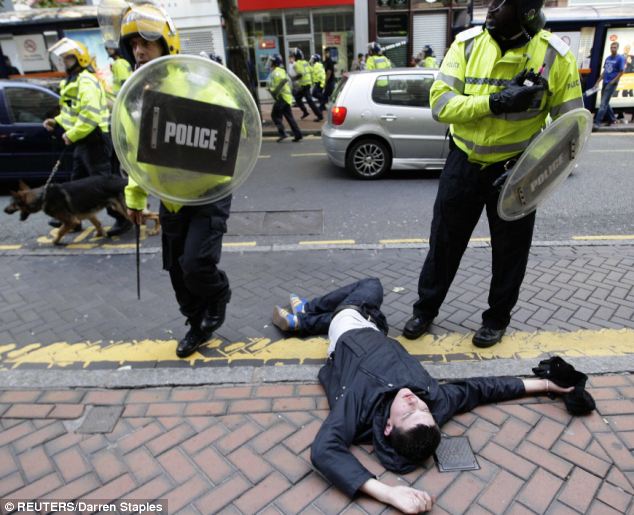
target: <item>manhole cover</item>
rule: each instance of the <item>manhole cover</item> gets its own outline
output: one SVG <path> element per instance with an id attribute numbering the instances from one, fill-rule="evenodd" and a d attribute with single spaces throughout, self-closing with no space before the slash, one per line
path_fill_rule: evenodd
<path id="1" fill-rule="evenodd" d="M 468 470 L 475 470 L 480 468 L 477 462 L 474 454 L 471 448 L 467 437 L 462 436 L 458 437 L 443 437 L 440 444 L 435 453 L 435 458 L 440 472 L 444 472 Z"/>
<path id="2" fill-rule="evenodd" d="M 300 211 L 264 211 L 232 212 L 228 222 L 228 235 L 238 236 L 255 235 L 288 235 L 319 234 L 323 233 L 323 212 L 319 210 L 304 210 Z"/>
<path id="3" fill-rule="evenodd" d="M 79 433 L 89 434 L 100 433 L 108 433 L 112 432 L 123 410 L 123 406 L 96 406 L 89 410 L 83 422 L 76 432 Z"/>

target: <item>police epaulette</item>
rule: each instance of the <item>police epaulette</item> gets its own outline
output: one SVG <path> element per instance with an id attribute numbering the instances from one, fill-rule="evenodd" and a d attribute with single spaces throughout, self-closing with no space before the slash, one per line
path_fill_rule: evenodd
<path id="1" fill-rule="evenodd" d="M 484 31 L 482 26 L 476 26 L 469 29 L 459 33 L 455 38 L 456 41 L 464 42 L 474 38 Z"/>
<path id="2" fill-rule="evenodd" d="M 565 56 L 571 48 L 560 38 L 555 34 L 544 31 L 541 37 L 547 38 L 549 45 L 553 47 L 561 56 Z M 550 37 L 547 36 L 550 35 Z"/>

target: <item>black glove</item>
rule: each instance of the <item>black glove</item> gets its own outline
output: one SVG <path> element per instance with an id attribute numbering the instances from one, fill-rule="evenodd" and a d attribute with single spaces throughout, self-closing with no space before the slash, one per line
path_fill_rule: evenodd
<path id="1" fill-rule="evenodd" d="M 532 86 L 525 86 L 524 82 L 528 73 L 525 69 L 514 77 L 506 88 L 500 92 L 494 93 L 489 96 L 489 107 L 494 114 L 524 112 L 531 106 L 537 94 L 545 89 L 544 83 L 542 81 Z"/>

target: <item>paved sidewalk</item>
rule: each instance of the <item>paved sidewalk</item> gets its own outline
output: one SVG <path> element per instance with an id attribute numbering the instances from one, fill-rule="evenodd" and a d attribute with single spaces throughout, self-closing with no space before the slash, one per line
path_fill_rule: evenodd
<path id="1" fill-rule="evenodd" d="M 128 390 L 7 390 L 0 393 L 0 499 L 61 499 L 65 500 L 168 499 L 169 513 L 285 513 L 393 513 L 365 496 L 351 501 L 322 479 L 311 467 L 309 447 L 327 411 L 327 403 L 319 384 L 286 384 Z M 468 435 L 481 470 L 457 473 L 439 473 L 431 460 L 422 468 L 401 478 L 384 470 L 373 454 L 371 446 L 354 447 L 353 453 L 369 470 L 390 484 L 408 484 L 427 491 L 438 499 L 433 513 L 594 514 L 632 513 L 634 509 L 634 378 L 630 375 L 591 376 L 591 392 L 597 401 L 597 412 L 582 418 L 569 417 L 562 403 L 544 398 L 531 398 L 482 407 L 456 418 L 441 428 L 446 435 Z M 113 407 L 119 415 L 112 431 L 94 434 L 77 433 L 80 422 L 96 421 L 95 407 Z"/>

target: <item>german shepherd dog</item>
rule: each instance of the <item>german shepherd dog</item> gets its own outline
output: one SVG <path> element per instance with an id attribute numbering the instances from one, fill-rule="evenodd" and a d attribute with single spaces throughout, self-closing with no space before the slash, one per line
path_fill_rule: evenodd
<path id="1" fill-rule="evenodd" d="M 88 177 L 65 183 L 51 183 L 48 188 L 41 187 L 33 189 L 20 180 L 18 192 L 10 191 L 13 200 L 4 210 L 8 215 L 20 210 L 20 220 L 25 221 L 31 214 L 41 211 L 63 223 L 52 241 L 56 245 L 60 245 L 63 237 L 84 219 L 88 219 L 95 226 L 97 236 L 105 236 L 105 232 L 96 214 L 104 208 L 109 207 L 127 217 L 127 213 L 124 198 L 124 189 L 128 181 L 118 175 Z M 159 229 L 158 214 L 144 211 L 144 218 L 154 220 L 155 224 L 152 233 L 157 234 Z"/>

